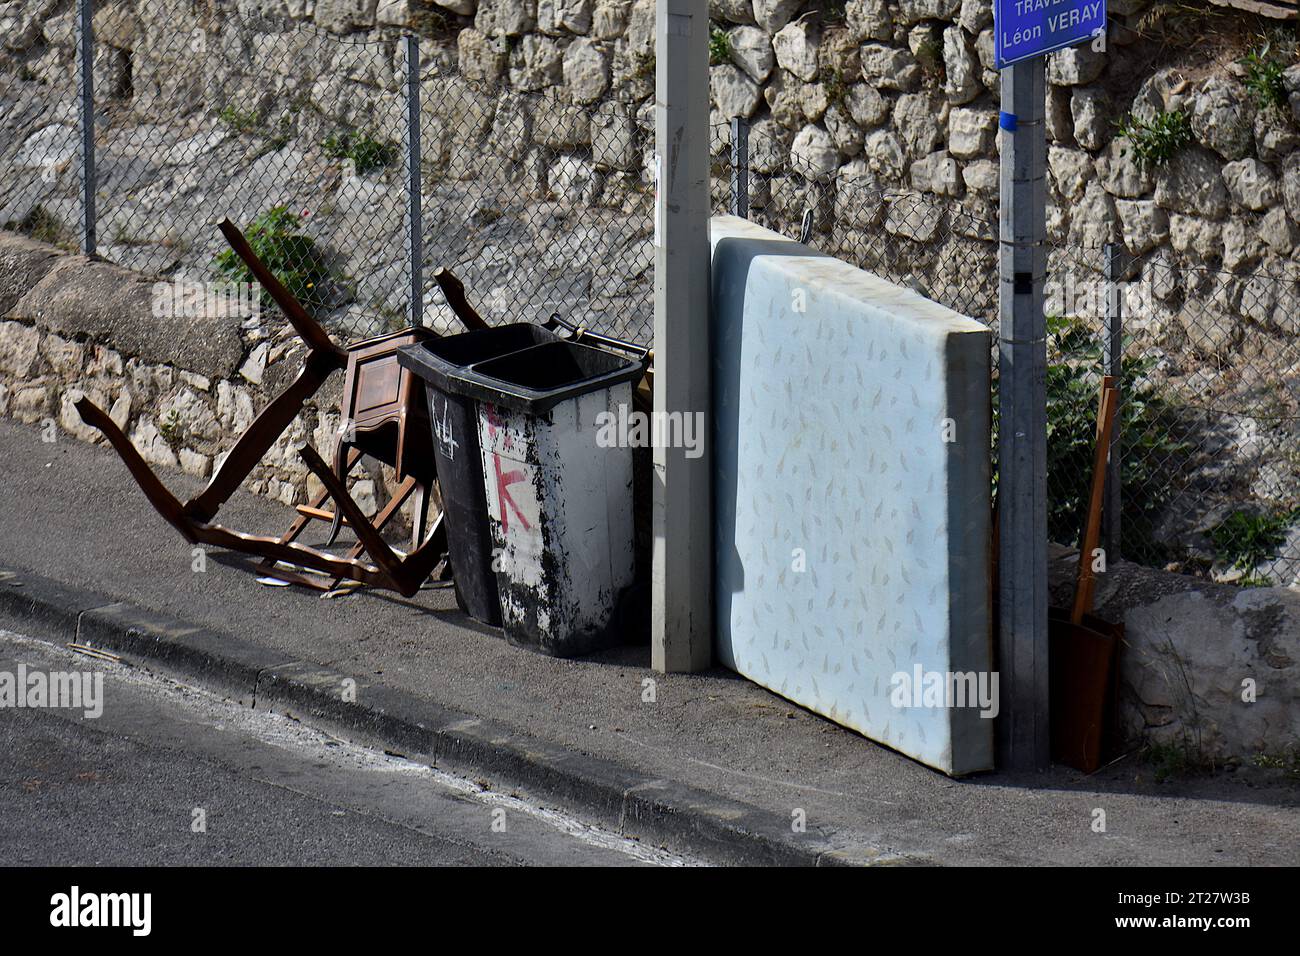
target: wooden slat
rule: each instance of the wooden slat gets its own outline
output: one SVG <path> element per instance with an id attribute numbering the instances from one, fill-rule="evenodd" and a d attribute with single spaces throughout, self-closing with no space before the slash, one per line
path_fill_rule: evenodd
<path id="1" fill-rule="evenodd" d="M 436 556 L 428 553 L 419 561 L 409 561 L 410 567 L 397 566 L 403 576 L 396 582 L 387 570 L 353 559 L 344 559 L 295 543 L 287 543 L 272 538 L 235 532 L 218 525 L 195 521 L 187 515 L 178 502 L 155 476 L 138 452 L 109 416 L 87 399 L 82 397 L 74 406 L 86 424 L 99 430 L 118 453 L 155 509 L 191 543 L 201 543 L 313 569 L 341 578 L 346 578 L 375 587 L 392 587 L 409 597 L 416 592 L 436 562 Z"/>
<path id="2" fill-rule="evenodd" d="M 332 523 L 335 516 L 334 512 L 304 504 L 300 504 L 296 506 L 298 514 L 308 518 Z M 341 523 L 346 524 L 346 518 Z"/>
<path id="3" fill-rule="evenodd" d="M 1096 581 L 1092 567 L 1093 553 L 1097 546 L 1099 537 L 1105 479 L 1105 466 L 1109 454 L 1118 395 L 1114 376 L 1104 376 L 1101 384 L 1099 410 L 1095 439 L 1093 471 L 1085 529 L 1081 540 L 1075 599 L 1072 609 L 1071 622 L 1076 625 L 1081 624 L 1085 614 L 1090 613 Z"/>

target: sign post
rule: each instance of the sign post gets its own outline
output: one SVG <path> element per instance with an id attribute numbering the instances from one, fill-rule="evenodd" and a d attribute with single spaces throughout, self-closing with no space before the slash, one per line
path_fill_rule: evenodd
<path id="1" fill-rule="evenodd" d="M 1091 39 L 1105 28 L 1105 0 L 994 0 L 995 54 L 1001 77 L 1001 177 L 999 273 L 999 393 L 1000 403 L 998 496 L 1000 525 L 998 666 L 1001 695 L 998 740 L 998 766 L 1010 770 L 1042 770 L 1050 765 L 1050 734 L 1046 474 L 1046 329 L 1044 306 L 1046 263 L 1046 201 L 1045 54 Z"/>
<path id="2" fill-rule="evenodd" d="M 656 7 L 656 50 L 655 157 L 656 179 L 654 305 L 654 415 L 658 420 L 699 415 L 711 422 L 709 326 L 710 277 L 709 86 L 707 5 L 694 0 L 660 0 Z M 707 437 L 703 454 L 688 458 L 683 447 L 653 447 L 651 627 L 652 668 L 663 673 L 705 670 L 712 662 L 712 579 L 711 456 Z"/>

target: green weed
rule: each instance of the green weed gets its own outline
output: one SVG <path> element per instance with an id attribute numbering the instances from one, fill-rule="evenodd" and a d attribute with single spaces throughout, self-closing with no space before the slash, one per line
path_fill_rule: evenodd
<path id="1" fill-rule="evenodd" d="M 233 105 L 227 105 L 218 114 L 218 118 L 225 124 L 241 134 L 250 135 L 258 131 L 261 126 L 260 116 L 256 110 L 242 110 Z"/>
<path id="2" fill-rule="evenodd" d="M 711 25 L 708 45 L 710 62 L 713 65 L 729 62 L 732 52 L 732 41 L 728 31 L 716 25 Z"/>
<path id="3" fill-rule="evenodd" d="M 1262 561 L 1275 557 L 1285 540 L 1287 531 L 1300 517 L 1300 507 L 1283 511 L 1265 512 L 1242 509 L 1232 513 L 1209 532 L 1217 557 L 1237 569 L 1249 571 Z"/>
<path id="4" fill-rule="evenodd" d="M 1245 84 L 1250 91 L 1260 109 L 1280 111 L 1287 106 L 1288 96 L 1284 81 L 1285 70 L 1295 61 L 1295 42 L 1279 35 L 1270 35 L 1261 38 L 1247 53 L 1242 62 L 1246 69 Z"/>
<path id="5" fill-rule="evenodd" d="M 364 132 L 346 131 L 328 136 L 322 144 L 322 149 L 327 156 L 336 159 L 345 159 L 351 161 L 357 174 L 362 175 L 375 169 L 391 165 L 397 157 L 397 150 L 392 144 L 380 141 Z"/>
<path id="6" fill-rule="evenodd" d="M 1047 399 L 1047 469 L 1049 486 L 1048 519 L 1049 540 L 1065 544 L 1076 543 L 1085 520 L 1092 471 L 1101 368 L 1101 343 L 1095 334 L 1075 318 L 1048 317 L 1049 349 L 1046 383 Z M 1124 489 L 1121 550 L 1130 559 L 1156 564 L 1167 559 L 1163 549 L 1151 536 L 1157 513 L 1175 492 L 1165 474 L 1169 459 L 1188 449 L 1188 444 L 1178 438 L 1177 410 L 1147 377 L 1155 360 L 1147 358 L 1125 358 L 1122 363 L 1120 425 L 1124 451 L 1121 460 L 1121 477 Z M 993 395 L 995 450 L 998 418 L 998 381 L 995 377 Z"/>
<path id="7" fill-rule="evenodd" d="M 332 295 L 346 279 L 334 273 L 312 238 L 301 233 L 299 217 L 282 205 L 265 211 L 255 218 L 245 231 L 245 235 L 255 254 L 292 294 L 311 312 L 317 312 L 328 304 Z M 221 274 L 235 281 L 250 283 L 256 281 L 248 267 L 233 250 L 226 249 L 216 257 L 215 266 Z M 264 289 L 261 301 L 269 308 L 272 302 Z"/>
<path id="8" fill-rule="evenodd" d="M 1117 135 L 1127 140 L 1139 162 L 1149 167 L 1161 167 L 1167 165 L 1176 153 L 1190 143 L 1193 137 L 1190 118 L 1184 110 L 1159 111 L 1149 120 L 1144 120 L 1129 112 L 1118 124 Z"/>

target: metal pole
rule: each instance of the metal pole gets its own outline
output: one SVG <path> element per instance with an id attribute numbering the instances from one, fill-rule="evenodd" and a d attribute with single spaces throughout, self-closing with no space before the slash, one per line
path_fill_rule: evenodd
<path id="1" fill-rule="evenodd" d="M 1103 353 L 1103 374 L 1115 377 L 1118 386 L 1121 414 L 1123 406 L 1123 374 L 1122 370 L 1123 330 L 1122 298 L 1120 285 L 1122 245 L 1109 242 L 1104 248 L 1106 293 L 1105 342 Z M 1104 504 L 1104 543 L 1107 566 L 1121 557 L 1121 516 L 1122 500 L 1120 415 L 1117 414 L 1111 438 Z"/>
<path id="2" fill-rule="evenodd" d="M 743 117 L 734 117 L 731 122 L 731 215 L 747 219 L 749 214 L 749 175 L 748 152 L 749 120 Z"/>
<path id="3" fill-rule="evenodd" d="M 1044 311 L 1046 200 L 1045 61 L 1041 56 L 1011 66 L 1002 72 L 1000 250 L 1000 333 L 999 337 L 1000 425 L 999 441 L 1000 583 L 999 683 L 1002 697 L 998 733 L 1000 767 L 1013 770 L 1044 769 L 1050 764 L 1046 472 L 1046 335 Z"/>
<path id="4" fill-rule="evenodd" d="M 97 246 L 95 201 L 96 187 L 94 134 L 94 61 L 93 0 L 78 0 L 76 24 L 77 54 L 77 81 L 79 104 L 80 153 L 82 213 L 82 251 L 87 255 L 95 255 Z"/>
<path id="5" fill-rule="evenodd" d="M 407 183 L 407 204 L 406 225 L 410 283 L 408 316 L 412 327 L 423 326 L 423 268 L 420 115 L 420 57 L 418 36 L 412 34 L 404 36 L 407 72 L 406 93 L 405 156 L 404 167 Z"/>
<path id="6" fill-rule="evenodd" d="M 654 414 L 663 421 L 703 422 L 704 454 L 688 459 L 685 448 L 655 447 L 652 513 L 653 535 L 651 622 L 653 668 L 664 673 L 706 669 L 712 662 L 712 563 L 710 365 L 708 311 L 710 302 L 708 35 L 708 6 L 695 0 L 661 0 L 656 6 L 656 169 L 654 309 Z"/>

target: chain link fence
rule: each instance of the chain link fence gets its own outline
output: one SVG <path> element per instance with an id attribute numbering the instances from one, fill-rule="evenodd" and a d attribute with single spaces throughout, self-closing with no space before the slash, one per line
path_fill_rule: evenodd
<path id="1" fill-rule="evenodd" d="M 255 251 L 288 289 L 344 340 L 364 337 L 400 320 L 406 310 L 401 287 L 375 281 L 402 268 L 405 206 L 402 200 L 400 154 L 392 139 L 401 130 L 402 106 L 394 66 L 396 41 L 364 42 L 331 36 L 313 27 L 215 7 L 185 7 L 168 31 L 143 30 L 110 86 L 96 83 L 96 196 L 99 255 L 147 274 L 193 283 L 253 282 L 252 276 L 224 242 L 215 225 L 226 217 L 245 231 Z M 331 78 L 312 81 L 306 64 L 325 65 Z"/>
<path id="2" fill-rule="evenodd" d="M 834 177 L 812 171 L 798 161 L 776 171 L 752 173 L 749 180 L 750 219 L 793 238 L 804 238 L 812 246 L 996 327 L 997 313 L 997 209 L 978 195 L 957 199 L 928 192 L 944 175 L 957 181 L 946 187 L 952 193 L 963 193 L 956 164 L 934 170 L 935 179 L 910 189 L 883 186 L 864 161 L 843 165 Z"/>
<path id="3" fill-rule="evenodd" d="M 1056 540 L 1066 540 L 1067 515 L 1080 513 L 1086 488 L 1078 476 L 1090 468 L 1091 426 L 1101 374 L 1115 369 L 1122 387 L 1117 453 L 1122 502 L 1115 539 L 1121 554 L 1130 560 L 1250 586 L 1290 585 L 1300 576 L 1300 428 L 1300 352 L 1294 334 L 1300 291 L 1292 262 L 1273 271 L 1224 270 L 1215 263 L 1178 262 L 1167 250 L 1134 258 L 1119 248 L 1107 283 L 1105 250 L 1063 245 L 1052 252 L 1049 291 L 1049 499 Z M 1106 350 L 1115 356 L 1107 369 Z"/>
<path id="4" fill-rule="evenodd" d="M 425 266 L 449 268 L 463 281 L 476 307 L 492 322 L 543 320 L 554 312 L 600 332 L 648 345 L 653 334 L 653 237 L 654 191 L 647 151 L 653 151 L 652 113 L 629 103 L 572 104 L 547 91 L 493 90 L 450 73 L 427 80 L 421 126 L 425 221 Z"/>
<path id="5" fill-rule="evenodd" d="M 646 343 L 652 335 L 653 193 L 645 152 L 653 149 L 652 113 L 625 102 L 573 103 L 544 88 L 526 92 L 461 76 L 439 19 L 413 45 L 398 28 L 342 37 L 312 23 L 264 13 L 262 5 L 177 4 L 169 28 L 121 38 L 97 15 L 94 75 L 94 200 L 98 254 L 115 263 L 166 279 L 206 284 L 253 281 L 215 228 L 227 216 L 247 234 L 254 249 L 297 297 L 345 342 L 400 328 L 414 319 L 444 331 L 458 327 L 433 278 L 434 269 L 449 268 L 464 284 L 471 303 L 491 322 L 539 320 L 555 312 L 597 331 Z M 6 226 L 73 248 L 82 244 L 76 37 L 39 25 L 1 65 L 7 165 L 0 200 Z M 414 208 L 419 226 L 414 238 L 408 228 Z"/>
<path id="6" fill-rule="evenodd" d="M 4 22 L 6 34 L 0 38 L 0 170 L 0 228 L 18 231 L 69 250 L 78 249 L 83 206 L 80 200 L 81 146 L 78 125 L 79 106 L 74 25 L 70 21 L 59 30 L 45 32 L 40 21 L 19 14 Z"/>

